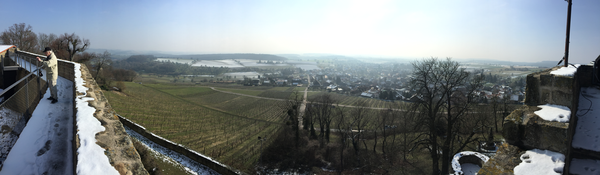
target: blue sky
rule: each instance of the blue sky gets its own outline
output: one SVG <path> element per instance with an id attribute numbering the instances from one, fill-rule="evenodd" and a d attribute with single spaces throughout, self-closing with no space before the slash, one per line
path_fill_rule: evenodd
<path id="1" fill-rule="evenodd" d="M 151 0 L 60 1 L 13 1 L 4 2 L 0 14 L 3 18 L 0 30 L 5 30 L 14 23 L 25 23 L 31 25 L 36 33 L 75 33 L 84 38 L 90 39 L 92 48 L 190 53 L 256 53 L 279 54 L 325 53 L 358 56 L 400 57 L 404 58 L 449 57 L 464 59 L 487 59 L 530 62 L 545 61 L 558 61 L 564 54 L 567 2 L 560 0 L 396 0 L 387 1 L 319 0 L 249 0 L 181 1 Z M 600 0 L 574 0 L 572 17 L 570 62 L 588 63 L 600 55 Z"/>

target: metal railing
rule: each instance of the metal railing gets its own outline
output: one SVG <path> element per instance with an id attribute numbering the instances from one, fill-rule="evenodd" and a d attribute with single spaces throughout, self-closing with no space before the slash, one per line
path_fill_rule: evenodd
<path id="1" fill-rule="evenodd" d="M 42 80 L 39 74 L 42 68 L 36 58 L 38 55 L 26 53 L 20 53 L 18 51 L 10 56 L 5 57 L 0 66 L 3 66 L 9 57 L 10 59 L 21 68 L 15 69 L 17 77 L 21 77 L 20 75 L 26 74 L 21 78 L 1 92 L 0 93 L 0 114 L 2 122 L 2 126 L 0 134 L 4 134 L 6 138 L 10 138 L 0 143 L 0 166 L 6 158 L 10 150 L 17 140 L 32 114 L 33 111 L 42 97 L 47 87 L 46 81 Z"/>

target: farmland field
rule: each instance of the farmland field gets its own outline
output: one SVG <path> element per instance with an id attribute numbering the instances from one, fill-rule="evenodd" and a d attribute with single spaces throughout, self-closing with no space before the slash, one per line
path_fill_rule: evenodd
<path id="1" fill-rule="evenodd" d="M 368 106 L 366 107 L 379 108 L 385 108 L 392 104 L 397 103 L 403 103 L 402 101 L 398 101 L 392 102 L 381 100 L 373 98 L 370 98 L 355 96 L 344 95 L 335 93 L 321 92 L 309 92 L 308 95 L 308 99 L 309 101 L 313 101 L 317 96 L 324 94 L 329 94 L 341 105 L 356 105 L 354 104 L 361 100 L 365 101 Z"/>
<path id="2" fill-rule="evenodd" d="M 158 84 L 146 83 L 142 84 L 126 82 L 126 89 L 123 93 L 106 90 L 105 94 L 113 108 L 121 115 L 141 125 L 156 134 L 220 161 L 235 168 L 251 173 L 260 153 L 260 143 L 257 137 L 271 138 L 285 123 L 286 114 L 282 108 L 282 100 L 287 99 L 297 91 L 299 96 L 306 87 L 293 87 L 243 86 L 228 84 L 209 84 L 212 86 L 201 86 L 190 84 L 178 84 L 170 83 Z M 327 93 L 332 95 L 341 105 L 352 105 L 360 100 L 365 100 L 370 107 L 383 108 L 392 103 L 381 100 L 350 96 L 333 93 L 309 91 L 309 100 L 318 95 Z M 367 109 L 370 115 L 375 116 L 379 110 Z M 345 110 L 352 110 L 352 107 L 341 107 Z M 368 124 L 367 128 L 373 127 Z"/>
<path id="3" fill-rule="evenodd" d="M 143 126 L 152 132 L 165 138 L 178 143 L 243 171 L 251 172 L 260 152 L 260 142 L 256 139 L 258 136 L 270 138 L 283 124 L 284 114 L 273 101 L 240 96 L 213 91 L 206 87 L 182 86 L 158 84 L 147 84 L 126 83 L 127 89 L 122 93 L 106 91 L 106 96 L 117 113 Z"/>

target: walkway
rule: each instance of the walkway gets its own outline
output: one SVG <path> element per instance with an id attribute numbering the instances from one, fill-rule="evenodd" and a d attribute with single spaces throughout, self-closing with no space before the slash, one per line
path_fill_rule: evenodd
<path id="1" fill-rule="evenodd" d="M 72 102 L 73 82 L 59 76 L 58 81 L 58 103 L 52 104 L 46 98 L 50 97 L 50 92 L 48 88 L 46 93 L 34 111 L 31 118 L 18 139 L 8 156 L 0 173 L 0 175 L 39 174 L 73 174 L 73 154 L 72 150 L 73 126 L 73 104 Z M 46 75 L 45 70 L 42 74 Z"/>
<path id="2" fill-rule="evenodd" d="M 580 89 L 580 93 L 578 110 L 576 114 L 578 119 L 573 138 L 572 143 L 573 148 L 575 148 L 572 152 L 572 158 L 571 162 L 570 173 L 577 174 L 596 174 L 600 173 L 600 94 L 600 87 L 596 86 L 592 87 L 584 87 Z"/>

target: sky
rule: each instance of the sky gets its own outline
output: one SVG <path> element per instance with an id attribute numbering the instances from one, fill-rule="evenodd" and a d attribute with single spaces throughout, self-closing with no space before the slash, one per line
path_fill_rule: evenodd
<path id="1" fill-rule="evenodd" d="M 389 58 L 406 58 L 449 57 L 461 59 L 486 59 L 523 62 L 558 61 L 563 57 L 565 50 L 566 23 L 568 2 L 562 0 L 373 0 L 368 1 L 354 0 L 206 0 L 137 0 L 43 1 L 12 0 L 2 3 L 0 31 L 4 31 L 17 22 L 31 25 L 35 33 L 74 33 L 91 41 L 91 48 L 100 49 L 144 51 L 157 51 L 167 53 L 245 53 L 290 54 L 318 53 Z M 600 0 L 573 0 L 571 27 L 570 63 L 588 63 L 600 55 Z M 36 10 L 20 6 L 37 7 Z"/>

